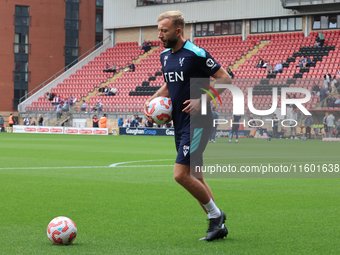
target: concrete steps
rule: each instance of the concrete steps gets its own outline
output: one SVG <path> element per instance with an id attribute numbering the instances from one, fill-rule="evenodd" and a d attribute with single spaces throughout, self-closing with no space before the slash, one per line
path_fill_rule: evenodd
<path id="1" fill-rule="evenodd" d="M 235 63 L 232 67 L 232 70 L 237 69 L 238 69 L 240 65 L 244 64 L 246 61 L 246 59 L 250 59 L 252 56 L 258 52 L 258 50 L 264 48 L 265 45 L 270 43 L 270 41 L 262 41 L 259 45 L 255 45 L 253 49 L 249 51 L 248 52 L 246 55 L 242 56 L 242 58 Z"/>

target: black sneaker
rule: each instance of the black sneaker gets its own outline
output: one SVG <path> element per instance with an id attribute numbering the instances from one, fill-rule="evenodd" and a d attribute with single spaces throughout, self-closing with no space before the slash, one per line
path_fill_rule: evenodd
<path id="1" fill-rule="evenodd" d="M 228 233 L 228 231 L 224 223 L 226 219 L 226 216 L 224 212 L 220 210 L 221 214 L 218 218 L 213 218 L 208 220 L 210 221 L 209 226 L 205 240 L 210 241 L 211 241 L 226 237 Z"/>

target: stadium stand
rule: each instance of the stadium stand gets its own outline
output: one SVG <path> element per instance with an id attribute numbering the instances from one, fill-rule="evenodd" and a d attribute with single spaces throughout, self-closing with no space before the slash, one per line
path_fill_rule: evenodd
<path id="1" fill-rule="evenodd" d="M 305 38 L 302 32 L 294 33 L 251 35 L 244 42 L 240 36 L 195 38 L 195 44 L 207 50 L 225 69 L 232 65 L 235 78 L 232 83 L 239 87 L 245 95 L 245 113 L 249 112 L 247 104 L 247 88 L 253 88 L 253 103 L 255 108 L 261 110 L 270 109 L 272 101 L 272 87 L 278 87 L 278 106 L 281 104 L 280 93 L 282 87 L 302 87 L 311 91 L 315 83 L 320 86 L 324 83 L 322 78 L 326 71 L 330 72 L 332 76 L 336 74 L 340 64 L 339 40 L 340 30 L 326 31 L 324 33 L 326 39 L 323 47 L 314 47 L 316 32 L 312 32 Z M 142 112 L 145 99 L 154 93 L 164 82 L 161 70 L 161 64 L 159 60 L 160 53 L 164 50 L 160 41 L 152 41 L 153 48 L 145 57 L 135 63 L 136 72 L 123 72 L 121 76 L 109 83 L 109 87 L 117 88 L 117 96 L 91 96 L 87 102 L 89 110 L 96 104 L 98 99 L 103 103 L 103 111 L 114 112 Z M 66 98 L 71 94 L 79 101 L 106 81 L 110 74 L 103 74 L 102 71 L 106 63 L 114 63 L 122 69 L 134 59 L 137 59 L 142 52 L 136 42 L 132 43 L 118 43 L 114 48 L 110 48 L 99 57 L 92 61 L 56 87 L 52 91 Z M 266 61 L 275 62 L 279 61 L 283 63 L 282 73 L 272 74 L 267 74 L 265 68 L 254 68 L 261 57 Z M 232 113 L 232 94 L 227 90 L 221 96 L 223 106 L 218 106 L 216 110 L 222 113 Z M 42 97 L 30 107 L 30 110 L 51 110 L 51 104 Z M 296 67 L 304 54 L 312 59 L 312 64 L 305 68 Z M 315 108 L 319 100 L 319 96 L 313 95 L 311 99 L 305 106 L 309 108 Z M 293 97 L 304 97 L 304 94 L 289 95 Z"/>
<path id="2" fill-rule="evenodd" d="M 108 62 L 110 65 L 113 61 L 118 68 L 122 69 L 133 60 L 138 58 L 142 53 L 136 41 L 128 43 L 117 43 L 116 47 L 109 48 L 94 60 L 90 61 L 88 65 L 84 65 L 82 69 L 78 69 L 76 73 L 71 75 L 70 78 L 66 78 L 63 82 L 59 84 L 51 90 L 53 93 L 64 98 L 68 98 L 71 94 L 79 102 L 91 92 L 112 77 L 112 73 L 103 73 L 103 70 Z M 52 102 L 46 100 L 45 97 L 40 97 L 38 101 L 33 102 L 26 110 L 31 111 L 53 111 L 55 107 L 52 106 Z"/>

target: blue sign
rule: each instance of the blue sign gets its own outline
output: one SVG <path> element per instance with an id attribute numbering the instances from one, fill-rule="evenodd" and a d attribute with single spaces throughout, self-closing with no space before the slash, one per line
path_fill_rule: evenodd
<path id="1" fill-rule="evenodd" d="M 174 136 L 174 129 L 172 128 L 145 128 L 127 127 L 119 127 L 119 135 L 142 135 L 161 136 Z"/>

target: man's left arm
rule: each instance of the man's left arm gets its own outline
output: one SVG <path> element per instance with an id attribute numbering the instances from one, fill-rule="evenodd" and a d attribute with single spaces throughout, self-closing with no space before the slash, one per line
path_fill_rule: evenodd
<path id="1" fill-rule="evenodd" d="M 200 99 L 188 99 L 190 100 L 186 100 L 183 104 L 188 104 L 182 111 L 192 115 L 197 113 L 201 108 L 201 103 Z M 230 76 L 227 72 L 222 66 L 216 73 L 211 76 L 216 79 L 215 84 L 231 84 L 232 80 Z M 224 88 L 220 88 L 216 89 L 216 91 L 219 95 L 226 89 Z M 208 93 L 207 96 L 207 102 L 211 101 L 213 99 Z M 209 92 L 213 93 L 212 91 Z"/>

